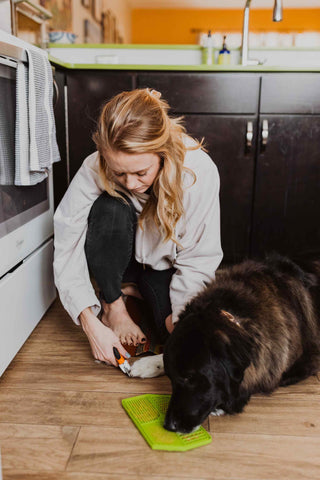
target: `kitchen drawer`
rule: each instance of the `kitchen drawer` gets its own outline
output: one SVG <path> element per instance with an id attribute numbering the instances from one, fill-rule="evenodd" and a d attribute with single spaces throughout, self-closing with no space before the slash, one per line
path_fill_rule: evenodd
<path id="1" fill-rule="evenodd" d="M 31 333 L 44 314 L 56 297 L 56 291 L 53 278 L 53 240 L 51 239 L 30 255 L 11 273 L 6 274 L 0 281 L 0 377 L 4 371 Z"/>
<path id="2" fill-rule="evenodd" d="M 294 114 L 320 114 L 320 73 L 282 73 L 280 74 L 264 74 L 262 79 L 261 96 L 261 107 L 260 112 L 263 114 L 271 113 Z"/>
<path id="3" fill-rule="evenodd" d="M 230 73 L 193 73 L 177 72 L 173 73 L 163 72 L 157 73 L 148 73 L 138 74 L 137 83 L 138 88 L 151 87 L 161 92 L 164 99 L 166 99 L 174 112 L 179 113 L 211 113 L 226 114 L 230 113 L 237 114 L 252 114 L 258 111 L 259 93 L 259 75 L 255 74 Z"/>

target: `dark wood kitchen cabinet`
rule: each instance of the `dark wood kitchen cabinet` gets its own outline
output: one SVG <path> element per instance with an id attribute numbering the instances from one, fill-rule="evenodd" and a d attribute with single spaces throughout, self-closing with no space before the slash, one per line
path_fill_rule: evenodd
<path id="1" fill-rule="evenodd" d="M 68 94 L 68 112 L 70 180 L 86 157 L 96 149 L 91 139 L 102 104 L 119 92 L 136 88 L 150 87 L 160 91 L 171 107 L 170 113 L 175 116 L 183 115 L 187 131 L 200 140 L 204 137 L 207 151 L 219 169 L 221 184 L 220 194 L 222 243 L 225 262 L 234 262 L 248 256 L 262 256 L 265 252 L 276 251 L 291 255 L 320 255 L 320 152 L 320 75 L 316 73 L 273 73 L 225 72 L 108 71 L 67 70 L 65 74 Z"/>
<path id="2" fill-rule="evenodd" d="M 268 134 L 265 146 L 260 145 L 260 150 L 257 161 L 252 230 L 252 253 L 258 257 L 271 250 L 294 256 L 307 256 L 320 253 L 320 116 L 290 115 L 261 115 L 260 124 L 261 129 L 264 122 L 268 122 Z"/>
<path id="3" fill-rule="evenodd" d="M 53 95 L 53 101 L 56 130 L 56 136 L 60 154 L 61 161 L 54 164 L 53 167 L 54 195 L 54 207 L 56 208 L 63 196 L 68 186 L 68 173 L 67 150 L 67 146 L 65 108 L 64 90 L 65 84 L 65 72 L 55 69 L 53 73 L 54 84 Z"/>
<path id="4" fill-rule="evenodd" d="M 319 193 L 320 181 L 320 75 L 316 73 L 273 73 L 262 75 L 259 127 L 259 141 L 256 164 L 255 187 L 253 207 L 251 253 L 256 256 L 260 256 L 267 252 L 275 251 L 295 257 L 320 256 L 320 197 Z M 265 146 L 261 139 L 265 136 Z"/>
<path id="5" fill-rule="evenodd" d="M 67 87 L 69 130 L 69 147 L 70 169 L 70 178 L 72 179 L 84 160 L 89 154 L 93 153 L 96 149 L 92 136 L 96 129 L 97 122 L 102 106 L 115 95 L 123 91 L 127 91 L 132 89 L 132 74 L 120 71 L 97 71 L 78 70 L 67 72 Z"/>
<path id="6" fill-rule="evenodd" d="M 204 137 L 210 155 L 219 168 L 221 182 L 221 233 L 225 261 L 236 261 L 246 256 L 260 257 L 273 250 L 292 256 L 315 256 L 320 254 L 320 127 L 320 75 L 315 73 L 241 74 L 150 73 L 138 75 L 138 87 L 149 86 L 162 92 L 175 113 L 184 115 L 187 131 L 199 139 Z M 246 138 L 250 121 L 253 130 L 252 147 L 246 148 Z"/>
<path id="7" fill-rule="evenodd" d="M 204 137 L 206 149 L 218 168 L 220 177 L 221 236 L 225 262 L 235 262 L 249 255 L 250 245 L 252 207 L 254 186 L 254 177 L 256 142 L 256 136 L 252 134 L 251 143 L 247 138 L 251 130 L 256 133 L 258 122 L 259 79 L 257 75 L 244 74 L 180 73 L 169 74 L 165 73 L 145 73 L 138 76 L 137 82 L 139 87 L 150 87 L 160 91 L 171 107 L 171 113 L 178 116 L 183 115 L 187 132 L 192 136 L 200 140 Z"/>
<path id="8" fill-rule="evenodd" d="M 254 116 L 194 115 L 185 115 L 185 125 L 191 136 L 200 139 L 204 136 L 206 148 L 218 168 L 220 177 L 221 236 L 224 255 L 224 261 L 233 262 L 243 259 L 248 253 L 250 249 L 250 232 L 253 196 L 254 174 L 254 156 L 256 139 L 252 138 L 252 148 L 246 148 L 246 135 L 250 121 L 255 131 L 258 119 Z"/>

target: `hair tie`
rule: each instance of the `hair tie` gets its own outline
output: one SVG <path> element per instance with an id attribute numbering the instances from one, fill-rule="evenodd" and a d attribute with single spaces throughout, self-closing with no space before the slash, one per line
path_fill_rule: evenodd
<path id="1" fill-rule="evenodd" d="M 151 89 L 147 88 L 148 93 L 153 97 L 159 99 L 160 99 L 162 94 L 158 91 L 154 89 Z"/>

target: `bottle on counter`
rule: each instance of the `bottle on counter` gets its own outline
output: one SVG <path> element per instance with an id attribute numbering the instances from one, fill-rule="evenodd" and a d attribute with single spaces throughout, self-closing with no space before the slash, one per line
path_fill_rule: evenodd
<path id="1" fill-rule="evenodd" d="M 202 63 L 206 65 L 213 65 L 214 63 L 214 57 L 213 38 L 211 32 L 211 30 L 209 30 L 207 35 L 205 38 L 203 46 L 202 55 Z"/>
<path id="2" fill-rule="evenodd" d="M 229 65 L 231 62 L 231 57 L 230 50 L 228 50 L 226 43 L 226 36 L 224 36 L 223 39 L 223 44 L 222 48 L 219 52 L 218 63 L 220 65 Z"/>

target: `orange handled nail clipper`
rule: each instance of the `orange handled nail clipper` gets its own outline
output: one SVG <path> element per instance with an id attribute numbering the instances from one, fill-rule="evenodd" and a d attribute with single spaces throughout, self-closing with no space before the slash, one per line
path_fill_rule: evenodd
<path id="1" fill-rule="evenodd" d="M 130 365 L 126 359 L 122 356 L 116 347 L 113 347 L 113 352 L 120 369 L 126 374 L 129 375 L 131 371 L 131 369 Z"/>

